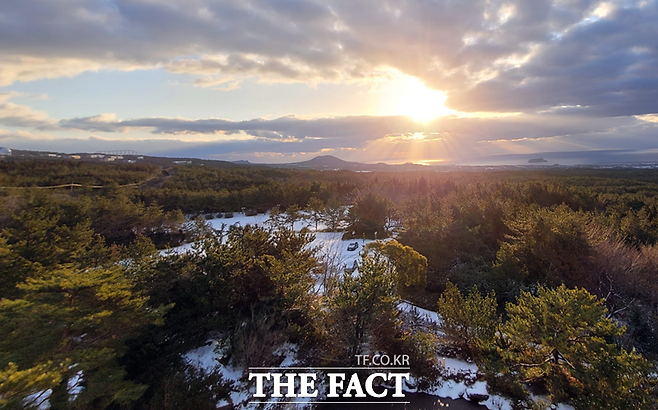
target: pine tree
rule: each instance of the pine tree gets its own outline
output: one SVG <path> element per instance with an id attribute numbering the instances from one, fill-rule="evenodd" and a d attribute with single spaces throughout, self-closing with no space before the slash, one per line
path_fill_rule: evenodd
<path id="1" fill-rule="evenodd" d="M 308 202 L 307 207 L 306 206 L 307 211 L 311 213 L 311 217 L 315 225 L 315 231 L 317 232 L 319 223 L 322 219 L 322 215 L 324 211 L 325 207 L 325 203 L 320 199 L 316 197 L 311 197 Z"/>
<path id="2" fill-rule="evenodd" d="M 345 208 L 339 200 L 332 196 L 327 202 L 323 210 L 322 219 L 327 226 L 329 230 L 333 232 L 338 231 L 340 227 L 343 223 L 345 219 Z"/>
<path id="3" fill-rule="evenodd" d="M 470 357 L 477 356 L 488 345 L 492 342 L 498 321 L 496 313 L 497 302 L 493 291 L 483 298 L 475 285 L 468 295 L 464 296 L 454 284 L 447 282 L 446 289 L 438 301 L 438 312 L 442 319 L 440 326 L 445 335 L 445 339 L 449 345 L 457 348 Z"/>
<path id="4" fill-rule="evenodd" d="M 371 193 L 369 193 L 358 198 L 350 209 L 349 214 L 351 221 L 351 227 L 347 230 L 355 231 L 358 236 L 364 234 L 369 237 L 373 236 L 375 232 L 379 233 L 379 237 L 382 238 L 386 236 L 385 226 L 389 215 L 390 201 L 387 199 Z"/>
<path id="5" fill-rule="evenodd" d="M 355 355 L 361 353 L 364 344 L 377 330 L 381 326 L 387 327 L 387 323 L 395 319 L 398 313 L 396 305 L 399 297 L 395 291 L 395 283 L 393 273 L 386 262 L 375 256 L 364 255 L 358 269 L 358 274 L 345 274 L 336 294 L 330 300 L 330 308 L 332 312 L 334 327 L 333 335 L 338 343 L 344 350 L 338 354 L 346 359 L 352 360 Z"/>
<path id="6" fill-rule="evenodd" d="M 133 292 L 134 284 L 125 276 L 122 268 L 118 267 L 79 270 L 68 265 L 56 268 L 39 278 L 29 278 L 17 287 L 24 292 L 23 298 L 14 300 L 4 299 L 0 300 L 0 327 L 3 337 L 0 343 L 0 368 L 4 368 L 14 376 L 24 375 L 25 382 L 13 384 L 3 396 L 18 402 L 34 392 L 35 388 L 51 387 L 50 404 L 52 409 L 85 406 L 104 408 L 113 402 L 124 402 L 139 397 L 146 387 L 123 380 L 125 373 L 116 360 L 124 351 L 124 342 L 139 326 L 160 322 L 165 309 L 149 309 L 146 304 L 147 298 Z M 69 401 L 68 382 L 76 375 L 81 376 L 83 389 L 74 401 Z M 50 375 L 46 381 L 34 378 L 40 374 Z"/>
<path id="7" fill-rule="evenodd" d="M 636 352 L 627 352 L 610 341 L 624 333 L 624 329 L 605 316 L 606 310 L 601 300 L 582 289 L 568 289 L 563 285 L 556 289 L 539 287 L 537 297 L 523 291 L 516 304 L 508 304 L 507 309 L 509 320 L 502 326 L 503 338 L 502 358 L 508 365 L 511 373 L 517 377 L 521 383 L 531 383 L 544 386 L 554 402 L 572 400 L 577 409 L 603 408 L 608 409 L 649 408 L 649 390 L 656 380 L 655 373 L 651 376 L 651 365 Z"/>
<path id="8" fill-rule="evenodd" d="M 412 247 L 403 245 L 394 240 L 383 242 L 373 242 L 367 245 L 368 249 L 372 249 L 383 254 L 390 263 L 395 269 L 395 277 L 397 285 L 401 287 L 415 287 L 424 288 L 426 284 L 427 272 L 427 258 L 416 251 Z"/>
<path id="9" fill-rule="evenodd" d="M 44 400 L 48 397 L 45 393 L 51 386 L 55 386 L 61 382 L 61 376 L 60 369 L 56 368 L 51 361 L 25 370 L 19 370 L 17 365 L 10 361 L 4 370 L 0 370 L 0 407 L 4 408 L 39 407 Z M 43 392 L 40 394 L 35 394 L 28 398 L 25 397 L 24 392 Z"/>

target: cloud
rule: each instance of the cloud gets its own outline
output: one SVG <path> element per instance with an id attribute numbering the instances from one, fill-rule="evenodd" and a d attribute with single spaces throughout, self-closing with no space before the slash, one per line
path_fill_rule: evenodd
<path id="1" fill-rule="evenodd" d="M 66 57 L 64 52 L 62 56 L 53 56 L 47 57 L 26 55 L 21 50 L 21 54 L 11 55 L 0 55 L 0 86 L 7 86 L 19 81 L 25 82 L 43 79 L 49 79 L 65 77 L 74 77 L 84 72 L 97 72 L 101 70 L 109 70 L 132 71 L 139 69 L 156 68 L 157 64 L 153 63 L 145 64 L 138 64 L 114 58 L 88 56 L 83 58 Z M 2 50 L 2 44 L 0 44 L 0 50 Z"/>
<path id="2" fill-rule="evenodd" d="M 459 161 L 490 154 L 516 152 L 572 151 L 591 149 L 645 149 L 655 147 L 655 137 L 658 132 L 658 123 L 651 121 L 653 117 L 618 117 L 602 118 L 544 113 L 490 118 L 470 118 L 446 117 L 424 124 L 399 116 L 359 116 L 304 118 L 289 116 L 272 119 L 256 119 L 245 121 L 235 121 L 214 118 L 198 119 L 156 117 L 149 118 L 119 119 L 110 114 L 91 117 L 60 120 L 57 125 L 60 130 L 127 134 L 149 132 L 157 136 L 153 139 L 175 141 L 176 148 L 166 152 L 171 155 L 185 155 L 215 158 L 222 157 L 255 159 L 253 152 L 283 153 L 289 156 L 304 153 L 341 152 L 354 159 L 370 161 L 413 159 L 438 159 Z"/>
<path id="3" fill-rule="evenodd" d="M 444 161 L 448 163 L 467 163 L 481 157 L 496 155 L 535 155 L 539 153 L 561 151 L 581 152 L 589 150 L 606 151 L 633 150 L 640 151 L 655 148 L 655 138 L 658 133 L 658 124 L 653 116 L 597 118 L 549 113 L 492 118 L 469 118 L 445 117 L 426 124 L 417 123 L 404 117 L 349 116 L 343 117 L 304 118 L 293 116 L 243 121 L 210 118 L 194 119 L 161 117 L 121 119 L 112 114 L 62 120 L 49 126 L 47 132 L 33 133 L 25 131 L 0 131 L 3 144 L 12 148 L 74 152 L 90 152 L 108 150 L 132 150 L 146 154 L 232 160 L 246 159 L 257 162 L 288 162 L 309 159 L 317 155 L 332 153 L 346 160 L 368 162 Z"/>
<path id="4" fill-rule="evenodd" d="M 12 131 L 0 128 L 0 140 L 21 140 L 34 139 L 33 134 L 27 131 L 22 130 L 16 131 Z"/>
<path id="5" fill-rule="evenodd" d="M 475 118 L 443 117 L 425 124 L 416 122 L 404 116 L 349 116 L 306 118 L 291 115 L 272 119 L 259 118 L 245 121 L 236 121 L 215 118 L 199 119 L 156 117 L 119 120 L 112 113 L 97 116 L 60 120 L 58 126 L 62 129 L 108 132 L 126 132 L 137 129 L 149 129 L 154 134 L 180 135 L 185 134 L 227 134 L 245 132 L 256 137 L 267 139 L 334 139 L 343 138 L 361 140 L 372 140 L 395 134 L 404 135 L 423 133 L 427 135 L 448 134 L 473 141 L 502 139 L 537 138 L 577 133 L 594 132 L 631 123 L 647 123 L 636 117 L 605 118 L 593 120 L 587 117 L 547 114 L 523 115 L 509 117 Z"/>
<path id="6" fill-rule="evenodd" d="M 658 123 L 658 1 L 634 0 L 603 2 L 596 0 L 465 0 L 351 1 L 289 0 L 161 0 L 26 0 L 0 1 L 0 85 L 49 78 L 72 77 L 88 71 L 162 69 L 188 80 L 195 86 L 231 91 L 248 77 L 263 82 L 369 82 L 403 72 L 447 93 L 447 106 L 465 112 L 521 113 L 502 118 L 444 117 L 423 125 L 401 116 L 285 117 L 239 121 L 217 118 L 148 117 L 119 119 L 111 113 L 57 120 L 40 111 L 10 101 L 17 92 L 0 93 L 0 125 L 12 128 L 29 128 L 50 134 L 31 134 L 29 143 L 62 141 L 63 146 L 85 148 L 130 145 L 154 153 L 181 150 L 200 156 L 264 158 L 278 153 L 287 157 L 339 151 L 355 159 L 376 160 L 421 154 L 433 158 L 467 158 L 487 153 L 634 148 L 655 148 Z M 16 130 L 3 131 L 3 140 L 22 141 Z M 104 136 L 87 139 L 90 133 Z"/>
<path id="7" fill-rule="evenodd" d="M 375 0 L 349 1 L 287 0 L 273 1 L 147 0 L 24 0 L 0 2 L 0 84 L 77 75 L 84 71 L 140 69 L 162 67 L 174 73 L 194 75 L 196 86 L 236 87 L 243 78 L 254 77 L 267 82 L 319 82 L 358 81 L 380 76 L 389 68 L 417 77 L 433 87 L 447 92 L 449 107 L 465 111 L 516 111 L 533 112 L 549 110 L 597 116 L 638 115 L 658 112 L 658 24 L 658 2 L 630 0 L 624 2 L 527 0 L 457 1 L 450 0 L 390 2 Z"/>
<path id="8" fill-rule="evenodd" d="M 3 103 L 9 100 L 10 99 L 20 95 L 20 93 L 13 91 L 9 91 L 11 92 L 6 92 L 0 93 L 0 103 Z"/>
<path id="9" fill-rule="evenodd" d="M 648 114 L 644 115 L 641 115 L 637 116 L 637 118 L 643 121 L 649 122 L 658 123 L 658 114 Z"/>
<path id="10" fill-rule="evenodd" d="M 55 123 L 46 113 L 36 111 L 28 106 L 20 105 L 8 102 L 8 100 L 21 94 L 13 91 L 7 93 L 0 93 L 0 124 L 5 126 L 16 127 L 38 127 L 42 129 L 48 129 L 53 127 Z"/>
<path id="11" fill-rule="evenodd" d="M 328 139 L 344 138 L 369 139 L 375 139 L 392 132 L 403 132 L 409 127 L 422 129 L 422 127 L 406 117 L 382 117 L 366 116 L 326 117 L 311 119 L 307 119 L 294 116 L 287 116 L 274 119 L 254 119 L 246 121 L 234 121 L 223 119 L 192 119 L 159 117 L 122 120 L 112 120 L 110 115 L 62 120 L 58 123 L 60 128 L 90 131 L 115 132 L 124 132 L 130 129 L 150 128 L 154 134 L 169 134 L 173 135 L 188 134 L 230 134 L 242 131 L 259 138 L 268 139 L 307 139 L 311 138 Z"/>

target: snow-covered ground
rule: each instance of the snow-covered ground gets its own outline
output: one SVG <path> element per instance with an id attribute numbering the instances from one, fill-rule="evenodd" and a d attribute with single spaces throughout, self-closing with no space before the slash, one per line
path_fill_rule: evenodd
<path id="1" fill-rule="evenodd" d="M 476 396 L 488 398 L 479 404 L 490 410 L 512 410 L 512 401 L 502 396 L 493 395 L 488 392 L 486 382 L 477 380 L 479 369 L 477 365 L 460 359 L 440 357 L 439 361 L 443 367 L 444 380 L 437 385 L 421 392 L 442 398 L 471 400 Z M 218 352 L 216 341 L 210 341 L 207 345 L 191 351 L 183 356 L 190 363 L 208 370 L 219 368 L 224 378 L 235 382 L 234 387 L 238 390 L 231 394 L 231 401 L 240 409 L 257 409 L 258 405 L 249 403 L 254 393 L 249 387 L 247 382 L 242 379 L 249 369 L 227 367 L 220 364 L 219 359 L 222 352 Z M 401 311 L 415 310 L 419 317 L 429 322 L 439 324 L 440 318 L 437 313 L 414 305 L 408 302 L 402 301 L 399 306 Z M 296 357 L 297 347 L 291 344 L 285 344 L 278 352 L 283 359 L 278 367 L 291 367 L 298 364 Z M 556 410 L 574 410 L 572 406 L 559 404 L 549 408 Z M 403 390 L 408 393 L 415 393 L 419 392 L 412 384 L 404 385 Z M 273 408 L 274 404 L 268 404 L 265 408 Z M 325 387 L 319 385 L 318 390 L 323 391 Z M 539 396 L 536 400 L 543 400 Z M 219 405 L 228 404 L 224 402 Z M 315 400 L 323 399 L 320 397 Z"/>
<path id="2" fill-rule="evenodd" d="M 351 268 L 355 261 L 360 260 L 360 253 L 364 245 L 374 241 L 369 239 L 362 239 L 342 240 L 343 232 L 321 232 L 327 227 L 322 224 L 318 224 L 318 232 L 315 232 L 315 224 L 307 220 L 301 220 L 294 223 L 294 229 L 300 232 L 303 228 L 307 228 L 315 234 L 315 239 L 309 246 L 319 248 L 319 256 L 322 258 L 331 258 L 331 262 L 337 267 L 343 268 L 346 267 Z M 267 222 L 269 218 L 269 214 L 260 214 L 252 216 L 247 216 L 242 213 L 235 213 L 233 218 L 218 218 L 210 219 L 206 221 L 216 230 L 233 226 L 267 226 Z M 180 254 L 192 251 L 193 244 L 187 243 L 180 246 L 165 250 L 160 252 L 163 256 L 169 253 Z M 359 247 L 353 251 L 347 250 L 349 244 L 357 241 Z"/>
<path id="3" fill-rule="evenodd" d="M 316 232 L 314 241 L 308 246 L 319 248 L 318 256 L 321 260 L 325 260 L 338 268 L 341 272 L 346 268 L 352 268 L 355 262 L 361 261 L 361 252 L 364 246 L 374 241 L 367 239 L 358 239 L 342 240 L 343 232 Z M 348 250 L 348 246 L 355 241 L 358 245 L 357 249 L 352 251 Z"/>
<path id="4" fill-rule="evenodd" d="M 257 226 L 264 226 L 270 217 L 269 212 L 263 214 L 259 214 L 251 216 L 247 216 L 243 213 L 234 213 L 232 218 L 214 218 L 206 221 L 215 229 L 221 229 L 223 225 L 227 227 L 232 226 L 244 226 L 248 225 Z M 306 227 L 311 230 L 315 230 L 315 224 L 308 218 L 295 221 L 293 228 L 294 230 L 299 231 Z M 318 226 L 318 230 L 322 230 L 327 227 L 321 223 Z M 301 215 L 306 216 L 303 212 Z"/>
<path id="5" fill-rule="evenodd" d="M 255 226 L 264 226 L 269 218 L 269 214 L 259 214 L 252 216 L 247 216 L 243 213 L 235 213 L 233 218 L 216 218 L 205 220 L 213 229 L 218 230 L 234 226 L 244 226 L 248 225 Z M 193 243 L 185 243 L 185 244 L 172 248 L 160 251 L 161 255 L 171 254 L 169 253 L 177 254 L 181 254 L 192 251 Z M 301 225 L 297 228 L 300 230 L 305 226 Z M 301 221 L 296 224 L 297 226 Z"/>
<path id="6" fill-rule="evenodd" d="M 52 389 L 38 391 L 27 396 L 23 401 L 23 405 L 27 408 L 42 410 L 47 410 L 51 408 L 49 398 L 52 393 Z M 83 372 L 81 369 L 67 381 L 67 391 L 69 395 L 69 402 L 73 402 L 83 389 L 82 385 L 83 381 Z"/>
<path id="7" fill-rule="evenodd" d="M 437 386 L 422 392 L 444 398 L 469 400 L 473 395 L 488 396 L 488 400 L 479 403 L 491 410 L 511 410 L 512 404 L 508 398 L 488 394 L 486 382 L 477 380 L 479 370 L 476 364 L 453 358 L 440 358 L 446 379 Z M 183 356 L 191 363 L 207 370 L 219 368 L 224 378 L 233 381 L 237 390 L 231 394 L 231 401 L 241 409 L 257 408 L 257 404 L 248 404 L 253 392 L 248 390 L 247 382 L 241 379 L 249 369 L 234 368 L 221 365 L 218 360 L 221 354 L 218 350 L 216 341 L 209 341 L 208 345 L 192 350 Z M 363 246 L 373 241 L 368 239 L 342 240 L 343 232 L 321 232 L 314 232 L 316 238 L 309 246 L 318 248 L 318 254 L 320 258 L 336 267 L 341 274 L 345 267 L 351 268 L 355 261 L 359 261 Z M 265 226 L 269 217 L 266 213 L 253 216 L 236 213 L 233 218 L 215 218 L 207 221 L 215 229 L 237 225 Z M 399 305 L 400 312 L 414 312 L 418 318 L 439 326 L 441 319 L 436 312 L 402 301 Z M 296 346 L 287 344 L 282 347 L 281 355 L 284 359 L 279 367 L 290 367 L 296 364 Z M 192 249 L 192 244 L 185 244 L 165 252 L 183 253 Z M 297 231 L 305 227 L 314 230 L 314 224 L 306 221 L 297 221 L 294 227 Z M 574 410 L 571 406 L 561 404 L 553 408 L 560 410 Z M 358 242 L 358 248 L 352 252 L 347 250 L 348 244 Z M 405 390 L 409 393 L 417 392 L 416 388 L 407 386 Z M 318 226 L 320 231 L 325 226 Z M 219 403 L 220 406 L 228 403 Z M 454 379 L 450 378 L 457 375 Z"/>
<path id="8" fill-rule="evenodd" d="M 504 397 L 489 394 L 486 382 L 477 380 L 479 369 L 477 365 L 460 359 L 450 358 L 439 358 L 440 362 L 444 369 L 443 374 L 446 379 L 439 385 L 423 392 L 443 398 L 459 399 L 461 398 L 469 400 L 475 395 L 480 396 L 488 396 L 488 399 L 479 403 L 491 410 L 512 410 L 512 401 Z M 414 312 L 416 316 L 428 322 L 440 325 L 441 319 L 438 313 L 415 305 L 407 301 L 401 301 L 398 306 L 401 312 Z M 555 410 L 575 410 L 572 406 L 561 403 L 549 408 Z M 547 399 L 540 397 L 532 397 L 537 401 Z M 453 377 L 461 381 L 450 379 Z M 407 390 L 413 392 L 416 390 Z"/>
<path id="9" fill-rule="evenodd" d="M 236 369 L 229 366 L 220 365 L 218 359 L 222 357 L 219 351 L 217 340 L 210 340 L 207 344 L 191 351 L 184 355 L 184 359 L 189 363 L 208 372 L 212 371 L 219 368 L 223 379 L 234 382 L 234 386 L 240 386 L 239 380 L 243 376 L 244 370 L 240 368 Z M 231 392 L 231 399 L 233 403 L 246 403 L 250 397 L 250 392 L 245 389 Z M 221 407 L 230 403 L 224 401 L 217 404 L 217 407 Z"/>
<path id="10" fill-rule="evenodd" d="M 248 369 L 234 368 L 221 365 L 218 359 L 221 354 L 217 352 L 217 341 L 210 341 L 207 345 L 188 352 L 184 357 L 189 363 L 209 371 L 219 369 L 224 379 L 233 381 L 235 390 L 231 395 L 231 401 L 238 409 L 256 409 L 259 405 L 249 403 L 253 398 L 254 391 L 248 387 L 248 382 L 244 380 L 244 375 L 248 373 Z M 442 398 L 461 399 L 469 400 L 472 395 L 488 395 L 486 383 L 481 381 L 467 382 L 458 382 L 449 379 L 442 382 L 439 386 L 422 392 Z M 475 380 L 478 369 L 475 364 L 456 359 L 444 358 L 445 369 L 450 373 L 458 374 L 473 374 L 471 380 Z M 507 399 L 496 396 L 491 396 L 481 404 L 492 410 L 511 410 L 511 402 Z M 295 355 L 297 350 L 296 346 L 288 344 L 281 348 L 285 350 L 281 352 L 283 359 L 278 367 L 288 367 L 293 366 L 297 363 Z M 419 392 L 416 388 L 404 385 L 403 390 L 408 393 L 414 393 Z M 318 391 L 324 391 L 324 386 L 318 385 Z M 274 408 L 273 403 L 264 408 Z M 226 402 L 221 402 L 218 406 L 229 404 Z M 565 406 L 562 410 L 569 410 Z M 316 400 L 323 399 L 319 396 Z"/>
<path id="11" fill-rule="evenodd" d="M 398 307 L 401 312 L 413 312 L 420 318 L 429 322 L 434 323 L 438 325 L 442 322 L 437 312 L 432 311 L 415 305 L 410 302 L 404 300 L 399 303 Z"/>

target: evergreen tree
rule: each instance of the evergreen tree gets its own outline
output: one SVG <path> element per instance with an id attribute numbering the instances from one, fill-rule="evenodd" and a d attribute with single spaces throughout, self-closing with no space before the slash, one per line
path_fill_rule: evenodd
<path id="1" fill-rule="evenodd" d="M 367 249 L 372 249 L 384 255 L 389 262 L 395 269 L 395 279 L 398 286 L 403 287 L 412 287 L 425 288 L 427 277 L 427 258 L 415 251 L 412 247 L 403 245 L 394 240 L 383 242 L 373 242 L 367 245 Z"/>
<path id="2" fill-rule="evenodd" d="M 50 376 L 47 381 L 52 390 L 49 400 L 52 409 L 90 406 L 103 409 L 113 402 L 124 402 L 139 397 L 146 387 L 137 385 L 124 380 L 125 371 L 115 361 L 124 352 L 124 342 L 139 326 L 160 322 L 165 309 L 153 309 L 146 306 L 147 299 L 133 291 L 134 284 L 127 279 L 122 268 L 118 267 L 78 270 L 69 265 L 56 268 L 39 278 L 30 278 L 18 286 L 24 293 L 22 298 L 13 300 L 5 299 L 0 300 L 0 328 L 4 336 L 0 342 L 0 368 L 4 368 L 14 376 L 24 374 L 28 381 L 16 384 L 2 397 L 11 397 L 13 402 L 18 402 L 33 393 L 36 387 L 43 388 L 47 383 L 33 378 L 42 373 Z M 82 378 L 82 390 L 73 402 L 69 400 L 68 382 L 75 377 Z"/>
<path id="3" fill-rule="evenodd" d="M 286 214 L 286 218 L 285 219 L 287 224 L 289 224 L 289 228 L 290 230 L 294 230 L 294 225 L 296 221 L 300 220 L 303 216 L 301 212 L 301 208 L 298 205 L 294 204 L 287 208 L 285 214 Z"/>
<path id="4" fill-rule="evenodd" d="M 58 368 L 50 362 L 35 366 L 25 370 L 19 370 L 17 365 L 10 361 L 4 370 L 0 370 L 0 407 L 4 409 L 15 408 L 39 408 L 42 403 L 48 398 L 46 391 L 51 387 L 61 382 L 61 374 Z M 25 392 L 36 392 L 29 397 L 25 397 Z"/>
<path id="5" fill-rule="evenodd" d="M 531 383 L 545 388 L 554 402 L 571 400 L 577 409 L 603 408 L 608 409 L 649 409 L 651 404 L 649 393 L 657 378 L 649 363 L 638 354 L 626 351 L 610 341 L 624 333 L 624 329 L 605 316 L 606 310 L 601 301 L 583 289 L 568 289 L 563 285 L 556 289 L 540 287 L 536 296 L 523 291 L 516 304 L 507 304 L 509 319 L 503 326 L 500 354 L 509 367 L 509 372 L 522 383 Z"/>
<path id="6" fill-rule="evenodd" d="M 322 215 L 322 219 L 328 227 L 330 231 L 334 232 L 339 230 L 345 219 L 345 208 L 337 198 L 331 197 L 327 202 Z"/>
<path id="7" fill-rule="evenodd" d="M 498 321 L 496 313 L 497 303 L 493 291 L 484 298 L 475 286 L 471 290 L 465 297 L 453 283 L 447 282 L 446 289 L 441 296 L 438 302 L 438 312 L 442 319 L 440 326 L 445 335 L 445 340 L 449 345 L 458 349 L 467 356 L 472 357 L 477 356 L 492 342 Z"/>
<path id="8" fill-rule="evenodd" d="M 565 205 L 561 205 L 553 209 L 542 208 L 535 204 L 524 208 L 505 223 L 512 232 L 501 245 L 497 255 L 496 268 L 502 272 L 505 276 L 526 284 L 538 284 L 557 286 L 563 283 L 569 286 L 592 286 L 591 260 L 593 256 L 592 244 L 588 236 L 587 229 L 591 222 L 591 216 L 583 212 L 575 212 Z"/>
<path id="9" fill-rule="evenodd" d="M 344 360 L 353 360 L 355 354 L 361 354 L 364 343 L 381 328 L 390 328 L 389 323 L 394 320 L 398 313 L 397 308 L 397 302 L 399 298 L 395 290 L 395 281 L 393 273 L 388 264 L 376 255 L 372 256 L 364 255 L 358 268 L 358 274 L 345 274 L 336 294 L 329 299 L 333 322 L 332 338 L 335 338 L 342 350 L 337 354 Z"/>
<path id="10" fill-rule="evenodd" d="M 269 217 L 267 223 L 274 229 L 285 229 L 288 221 L 286 213 L 278 206 L 274 206 L 276 207 L 271 208 L 269 212 Z"/>
<path id="11" fill-rule="evenodd" d="M 318 229 L 318 225 L 322 220 L 322 215 L 325 208 L 324 202 L 320 199 L 316 197 L 311 197 L 308 202 L 306 209 L 310 214 L 315 226 L 316 233 Z"/>
<path id="12" fill-rule="evenodd" d="M 386 237 L 386 232 L 385 227 L 389 214 L 390 202 L 385 198 L 379 196 L 369 192 L 368 194 L 357 199 L 350 210 L 349 214 L 351 221 L 351 225 L 348 231 L 353 231 L 359 236 L 363 234 L 369 237 L 373 237 L 376 231 L 381 239 Z"/>

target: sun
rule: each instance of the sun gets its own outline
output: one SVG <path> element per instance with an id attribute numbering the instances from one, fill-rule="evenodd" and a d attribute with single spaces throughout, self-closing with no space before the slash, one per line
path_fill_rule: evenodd
<path id="1" fill-rule="evenodd" d="M 418 122 L 426 123 L 436 118 L 450 114 L 451 110 L 444 105 L 448 95 L 442 91 L 429 89 L 426 85 L 416 78 L 407 78 L 401 86 L 401 93 L 398 98 L 394 110 L 394 115 L 400 115 L 407 116 Z"/>
<path id="2" fill-rule="evenodd" d="M 445 104 L 448 95 L 443 91 L 428 88 L 423 81 L 416 77 L 402 73 L 396 70 L 387 71 L 387 80 L 380 82 L 375 82 L 370 89 L 377 101 L 377 115 L 394 116 L 406 116 L 419 123 L 427 123 L 439 117 L 458 114 L 458 112 L 449 108 Z"/>

